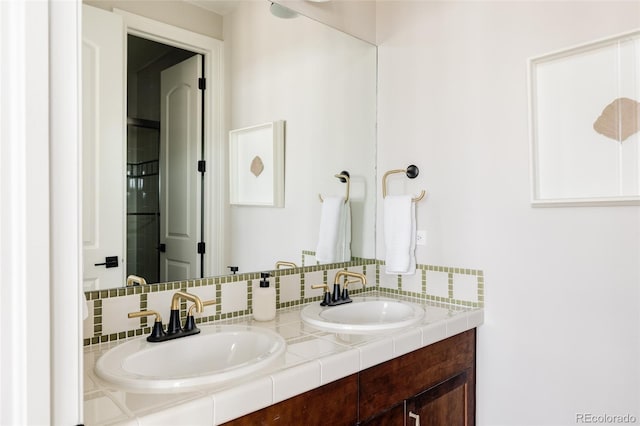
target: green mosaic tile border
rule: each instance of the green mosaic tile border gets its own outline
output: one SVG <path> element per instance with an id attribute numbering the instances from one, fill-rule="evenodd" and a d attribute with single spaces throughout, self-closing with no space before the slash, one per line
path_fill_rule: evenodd
<path id="1" fill-rule="evenodd" d="M 402 290 L 402 276 L 398 276 L 398 289 L 389 289 L 380 287 L 381 267 L 386 264 L 383 260 L 356 258 L 349 262 L 319 265 L 313 265 L 269 271 L 276 287 L 276 309 L 284 309 L 322 300 L 322 296 L 307 297 L 305 293 L 305 274 L 321 271 L 323 276 L 322 282 L 330 286 L 334 283 L 327 283 L 329 271 L 351 269 L 366 274 L 368 265 L 375 265 L 375 283 L 369 283 L 365 288 L 349 289 L 351 296 L 376 290 L 388 294 L 410 297 L 433 302 L 464 307 L 484 307 L 484 280 L 483 271 L 474 269 L 427 265 L 417 265 L 417 270 L 422 272 L 421 293 Z M 196 324 L 205 324 L 220 320 L 238 318 L 249 315 L 252 311 L 253 283 L 260 280 L 260 272 L 254 272 L 208 278 L 121 288 L 99 291 L 85 292 L 88 303 L 93 303 L 93 336 L 82 340 L 84 346 L 120 340 L 136 336 L 146 335 L 151 332 L 151 320 L 147 317 L 140 318 L 139 327 L 105 335 L 103 331 L 103 299 L 136 295 L 140 296 L 140 310 L 148 310 L 148 294 L 165 291 L 187 291 L 192 288 L 214 286 L 217 303 L 213 314 L 196 318 Z M 222 293 L 222 285 L 239 282 L 246 282 L 247 300 L 247 309 L 225 313 L 221 313 Z M 477 301 L 458 300 L 453 297 L 453 274 L 473 275 L 477 277 Z M 435 296 L 428 293 L 425 271 L 447 272 L 449 281 L 448 297 Z M 299 299 L 282 302 L 280 296 L 281 276 L 299 275 L 300 295 Z M 185 321 L 187 314 L 187 302 L 182 300 L 180 310 L 181 321 Z M 309 254 L 315 254 L 315 252 L 305 252 Z"/>
<path id="2" fill-rule="evenodd" d="M 250 315 L 252 311 L 253 282 L 260 282 L 260 271 L 251 273 L 233 274 L 209 278 L 174 282 L 151 284 L 98 291 L 91 291 L 84 293 L 88 303 L 93 303 L 94 310 L 93 321 L 93 337 L 83 338 L 83 345 L 88 346 L 96 344 L 115 341 L 151 333 L 151 323 L 148 317 L 142 317 L 138 328 L 107 334 L 102 333 L 104 328 L 102 310 L 102 303 L 103 299 L 136 295 L 140 296 L 140 311 L 149 309 L 147 296 L 151 293 L 166 291 L 187 291 L 192 288 L 208 286 L 217 286 L 215 291 L 216 297 L 215 314 L 196 318 L 196 324 L 204 324 L 220 320 L 235 318 Z M 326 284 L 327 276 L 327 270 L 342 269 L 368 264 L 375 264 L 375 259 L 367 259 L 355 258 L 349 262 L 320 265 L 316 265 L 268 271 L 274 279 L 276 290 L 276 308 L 281 309 L 300 305 L 316 301 L 320 301 L 323 297 L 305 297 L 304 287 L 305 283 L 304 277 L 305 273 L 323 271 L 324 280 Z M 224 284 L 246 282 L 248 299 L 247 304 L 247 309 L 225 313 L 221 312 L 222 288 Z M 300 275 L 301 295 L 300 299 L 286 302 L 280 302 L 280 277 L 290 275 Z M 187 301 L 181 301 L 180 317 L 182 322 L 187 318 Z"/>
<path id="3" fill-rule="evenodd" d="M 402 275 L 397 275 L 398 285 L 398 289 L 390 289 L 379 286 L 382 268 L 386 263 L 382 260 L 376 260 L 376 277 L 378 285 L 378 290 L 382 293 L 412 297 L 433 302 L 460 306 L 477 308 L 484 307 L 484 276 L 482 270 L 466 268 L 441 266 L 420 264 L 416 265 L 416 271 L 421 271 L 421 293 L 402 290 Z M 468 275 L 475 276 L 477 279 L 476 295 L 477 301 L 471 301 L 454 298 L 453 283 L 453 274 Z M 444 297 L 429 294 L 426 279 L 426 271 L 432 271 L 446 273 L 448 274 L 448 296 Z"/>

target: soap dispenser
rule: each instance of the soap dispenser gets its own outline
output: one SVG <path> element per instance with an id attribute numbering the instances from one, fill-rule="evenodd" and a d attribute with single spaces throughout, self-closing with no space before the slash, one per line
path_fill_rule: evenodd
<path id="1" fill-rule="evenodd" d="M 260 321 L 269 321 L 275 318 L 276 310 L 276 292 L 275 287 L 271 287 L 269 284 L 270 273 L 264 271 L 261 275 L 261 280 L 259 286 L 255 290 L 253 297 L 253 315 L 255 320 Z"/>

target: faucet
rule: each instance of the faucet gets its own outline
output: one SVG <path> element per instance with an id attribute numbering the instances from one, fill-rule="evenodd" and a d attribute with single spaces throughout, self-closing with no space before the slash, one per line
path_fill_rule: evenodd
<path id="1" fill-rule="evenodd" d="M 354 283 L 362 282 L 363 286 L 366 286 L 366 278 L 364 274 L 343 270 L 336 272 L 333 287 L 333 295 L 331 292 L 327 284 L 310 285 L 312 289 L 324 288 L 324 296 L 320 306 L 334 306 L 352 302 L 351 298 L 349 296 L 347 286 Z M 340 279 L 344 277 L 345 281 L 344 284 L 344 288 L 341 292 L 340 285 Z M 349 281 L 347 277 L 352 277 L 357 278 L 357 280 Z"/>
<path id="2" fill-rule="evenodd" d="M 345 270 L 342 270 L 337 272 L 335 276 L 334 281 L 332 300 L 334 304 L 348 303 L 352 301 L 349 296 L 347 288 L 348 285 L 353 283 L 362 282 L 363 287 L 366 286 L 366 277 L 364 274 Z M 345 280 L 344 283 L 344 289 L 340 292 L 340 280 L 343 276 Z M 358 278 L 354 281 L 348 281 L 348 277 Z"/>
<path id="3" fill-rule="evenodd" d="M 279 268 L 284 267 L 297 268 L 297 266 L 295 263 L 286 261 L 277 261 L 275 264 L 276 269 L 281 269 Z"/>
<path id="4" fill-rule="evenodd" d="M 202 301 L 198 296 L 186 292 L 178 291 L 172 296 L 171 305 L 170 321 L 165 332 L 160 314 L 152 310 L 147 310 L 128 313 L 128 318 L 136 318 L 154 315 L 155 319 L 152 333 L 147 337 L 147 341 L 152 342 L 159 342 L 187 336 L 199 333 L 200 329 L 196 327 L 193 313 L 194 309 L 197 313 L 202 313 L 205 306 L 213 305 L 217 302 L 213 300 Z M 180 326 L 180 302 L 183 298 L 194 303 L 189 309 L 184 328 Z"/>
<path id="5" fill-rule="evenodd" d="M 180 322 L 180 300 L 185 299 L 191 301 L 195 304 L 195 309 L 197 313 L 201 313 L 203 310 L 202 300 L 197 296 L 186 292 L 178 291 L 173 296 L 171 302 L 171 307 L 169 323 L 167 327 L 167 334 L 172 335 L 183 331 Z"/>
<path id="6" fill-rule="evenodd" d="M 137 285 L 145 285 L 147 284 L 146 280 L 142 277 L 135 275 L 129 275 L 126 281 L 126 285 L 127 287 Z"/>

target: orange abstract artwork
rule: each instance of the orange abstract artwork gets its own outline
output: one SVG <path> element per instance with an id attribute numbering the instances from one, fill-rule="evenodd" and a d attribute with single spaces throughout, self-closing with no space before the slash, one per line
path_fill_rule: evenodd
<path id="1" fill-rule="evenodd" d="M 264 169 L 264 165 L 262 159 L 258 156 L 257 156 L 252 160 L 251 164 L 250 169 L 253 174 L 257 177 L 261 174 Z"/>

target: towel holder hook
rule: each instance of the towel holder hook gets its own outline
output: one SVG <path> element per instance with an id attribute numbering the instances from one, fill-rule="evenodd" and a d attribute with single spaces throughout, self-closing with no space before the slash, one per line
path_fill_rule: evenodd
<path id="1" fill-rule="evenodd" d="M 386 181 L 388 176 L 392 174 L 400 173 L 404 173 L 409 179 L 415 179 L 419 174 L 419 168 L 414 165 L 410 165 L 405 169 L 396 169 L 388 171 L 383 175 L 383 183 L 382 188 L 383 194 L 383 198 L 386 198 L 387 194 L 387 185 Z M 417 202 L 423 199 L 426 193 L 423 189 L 418 196 L 412 198 L 412 202 Z"/>
<path id="2" fill-rule="evenodd" d="M 348 171 L 347 171 L 342 170 L 339 174 L 334 175 L 334 177 L 338 178 L 342 183 L 346 183 L 346 190 L 345 203 L 349 201 L 350 185 L 350 175 Z M 325 202 L 321 194 L 318 194 L 319 198 L 321 202 Z"/>

